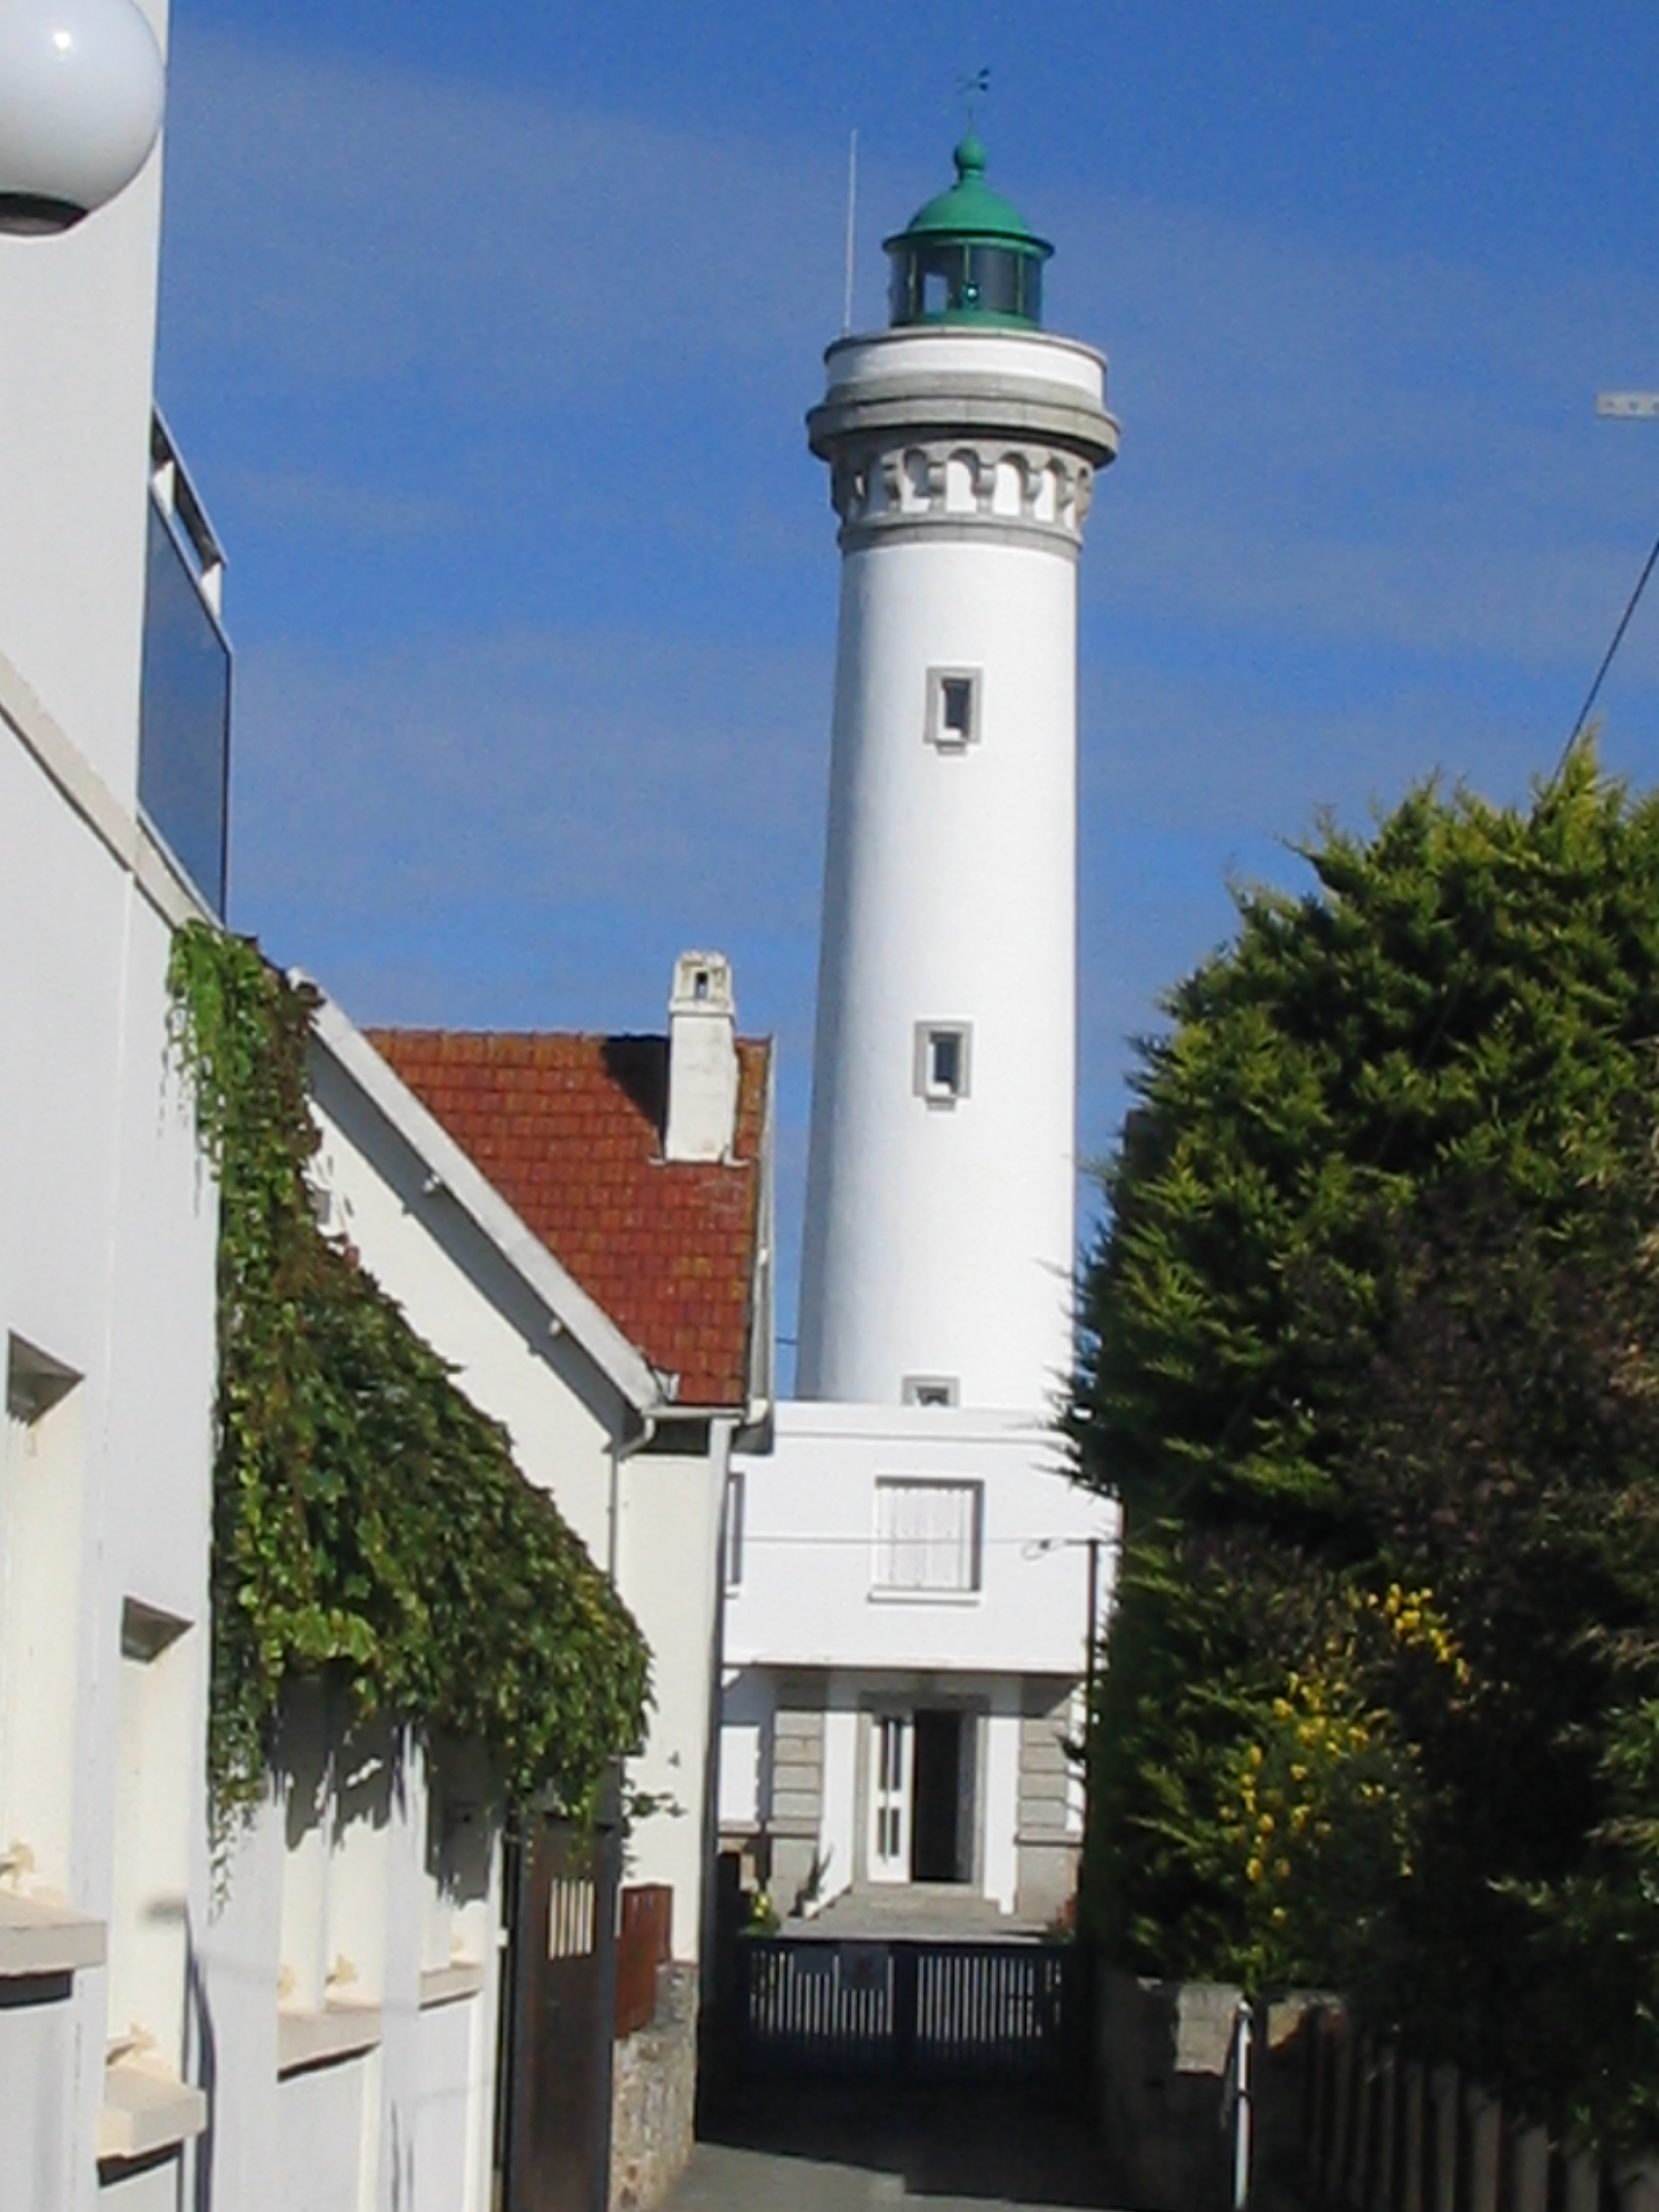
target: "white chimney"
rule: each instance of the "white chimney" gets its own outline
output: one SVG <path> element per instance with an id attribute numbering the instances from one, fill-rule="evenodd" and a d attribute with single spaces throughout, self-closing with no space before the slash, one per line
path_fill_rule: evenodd
<path id="1" fill-rule="evenodd" d="M 730 963 L 722 954 L 690 951 L 677 960 L 670 1005 L 668 1100 L 664 1154 L 668 1161 L 716 1161 L 730 1159 L 734 1148 L 739 1080 L 735 1007 Z"/>

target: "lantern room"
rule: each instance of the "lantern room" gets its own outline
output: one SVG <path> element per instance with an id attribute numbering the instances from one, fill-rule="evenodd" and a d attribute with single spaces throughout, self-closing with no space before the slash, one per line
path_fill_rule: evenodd
<path id="1" fill-rule="evenodd" d="M 889 322 L 894 327 L 933 324 L 1035 328 L 1042 324 L 1042 268 L 1052 252 L 1051 244 L 1034 235 L 1013 204 L 985 185 L 986 150 L 972 130 L 955 148 L 956 182 L 918 210 L 905 230 L 883 241 L 891 263 Z"/>

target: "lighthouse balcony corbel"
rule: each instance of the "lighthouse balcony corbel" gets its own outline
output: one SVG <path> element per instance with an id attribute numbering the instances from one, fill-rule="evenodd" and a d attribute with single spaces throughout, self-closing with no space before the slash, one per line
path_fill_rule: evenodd
<path id="1" fill-rule="evenodd" d="M 1066 450 L 992 436 L 968 442 L 957 436 L 838 454 L 831 481 L 832 501 L 845 533 L 880 535 L 898 530 L 936 529 L 1025 534 L 1051 540 L 1057 537 L 1075 546 L 1088 508 L 1093 473 L 1090 463 Z"/>

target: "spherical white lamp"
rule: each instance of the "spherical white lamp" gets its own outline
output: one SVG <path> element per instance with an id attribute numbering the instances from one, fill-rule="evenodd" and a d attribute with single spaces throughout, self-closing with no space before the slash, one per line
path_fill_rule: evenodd
<path id="1" fill-rule="evenodd" d="M 165 65 L 155 35 L 133 0 L 0 0 L 0 230 L 17 235 L 55 234 L 67 229 L 119 194 L 144 165 L 160 131 L 165 96 Z"/>

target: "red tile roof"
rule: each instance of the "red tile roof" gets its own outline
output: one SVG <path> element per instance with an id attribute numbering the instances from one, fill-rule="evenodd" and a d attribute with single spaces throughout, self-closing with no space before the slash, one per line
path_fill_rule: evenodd
<path id="1" fill-rule="evenodd" d="M 370 1030 L 368 1038 L 390 1066 L 548 1249 L 659 1371 L 679 1377 L 678 1401 L 689 1407 L 741 1407 L 748 1399 L 769 1046 L 740 1041 L 740 1088 L 734 1164 L 666 1163 L 661 1157 L 669 1048 L 665 1037 Z"/>

